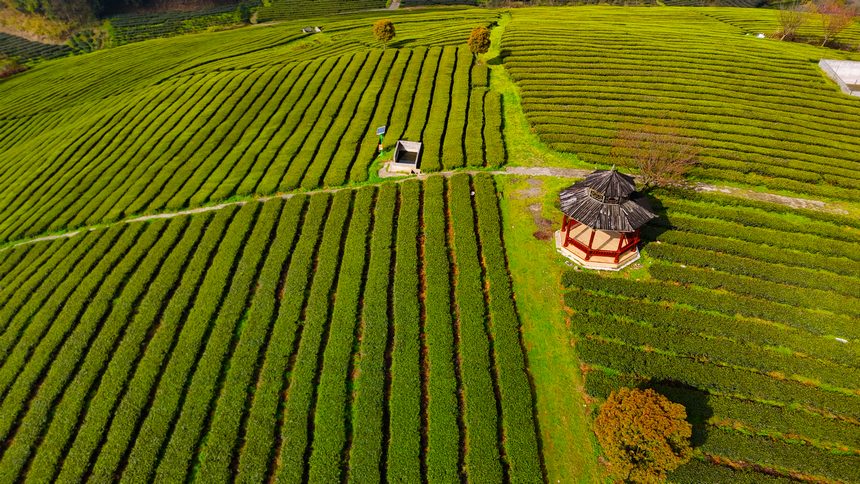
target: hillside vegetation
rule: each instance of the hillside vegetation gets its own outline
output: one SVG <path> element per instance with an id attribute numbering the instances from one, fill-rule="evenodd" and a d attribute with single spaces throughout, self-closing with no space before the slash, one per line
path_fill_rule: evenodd
<path id="1" fill-rule="evenodd" d="M 855 482 L 860 480 L 860 426 L 860 355 L 856 322 L 860 314 L 860 225 L 856 220 L 813 213 L 793 214 L 776 206 L 717 196 L 679 196 L 662 192 L 656 196 L 666 211 L 663 220 L 650 229 L 643 257 L 648 260 L 647 276 L 632 279 L 572 271 L 565 275 L 566 303 L 574 312 L 570 320 L 581 359 L 588 365 L 586 389 L 601 398 L 617 387 L 652 387 L 685 405 L 694 427 L 693 443 L 698 458 L 675 473 L 676 482 L 786 482 L 791 475 L 820 482 Z M 710 462 L 734 465 L 747 471 L 733 474 L 730 469 Z"/>
<path id="2" fill-rule="evenodd" d="M 492 178 L 459 176 L 349 191 L 251 203 L 206 214 L 118 226 L 52 242 L 33 244 L 0 253 L 4 307 L 0 320 L 1 396 L 0 438 L 9 444 L 0 451 L 2 481 L 104 479 L 178 481 L 194 476 L 204 482 L 276 480 L 282 482 L 378 481 L 381 476 L 406 482 L 458 480 L 461 475 L 474 482 L 539 482 L 541 471 L 530 392 L 500 230 L 499 210 Z"/>
<path id="3" fill-rule="evenodd" d="M 384 9 L 386 5 L 386 0 L 347 0 L 343 1 L 321 0 L 271 0 L 259 8 L 257 20 L 260 22 L 286 20 L 301 18 L 311 18 L 346 12 L 375 9 Z"/>
<path id="4" fill-rule="evenodd" d="M 694 459 L 670 476 L 677 483 L 860 482 L 860 209 L 860 98 L 845 96 L 816 66 L 820 57 L 858 58 L 855 53 L 750 36 L 775 24 L 773 10 L 658 6 L 495 9 L 452 7 L 349 13 L 327 8 L 302 19 L 136 42 L 148 36 L 176 33 L 188 18 L 156 30 L 160 17 L 116 27 L 129 45 L 38 63 L 0 83 L 0 482 L 472 482 L 602 482 L 610 479 L 593 433 L 592 412 L 611 391 L 622 386 L 652 388 L 683 405 L 693 426 Z M 550 241 L 561 216 L 558 195 L 582 169 L 618 161 L 608 156 L 620 128 L 677 127 L 701 145 L 701 161 L 689 174 L 719 194 L 660 188 L 647 191 L 660 218 L 644 228 L 641 260 L 618 274 L 578 269 Z M 423 177 L 396 181 L 379 178 L 377 170 L 399 138 L 424 142 Z M 490 51 L 475 58 L 464 44 L 478 25 L 492 29 Z M 373 39 L 371 26 L 380 18 L 391 18 L 398 35 L 385 46 Z M 286 19 L 294 12 L 275 0 L 268 14 Z M 378 126 L 387 126 L 383 156 L 377 155 Z M 739 198 L 746 195 L 780 201 L 780 205 Z M 321 26 L 322 33 L 303 34 L 305 26 Z M 819 35 L 813 23 L 802 35 Z"/>
<path id="5" fill-rule="evenodd" d="M 6 102 L 0 107 L 0 185 L 4 194 L 0 209 L 0 239 L 8 240 L 42 232 L 114 220 L 132 214 L 199 205 L 240 195 L 262 194 L 364 181 L 376 156 L 376 126 L 389 125 L 388 147 L 401 137 L 425 142 L 422 168 L 429 171 L 462 166 L 498 165 L 504 162 L 504 147 L 500 136 L 501 112 L 498 96 L 487 92 L 487 68 L 478 65 L 463 44 L 473 26 L 490 23 L 493 13 L 477 10 L 454 10 L 447 12 L 398 17 L 398 35 L 390 50 L 380 50 L 370 34 L 371 19 L 360 16 L 326 24 L 324 33 L 305 37 L 295 23 L 223 33 L 215 43 L 210 34 L 129 46 L 63 60 L 45 69 L 37 68 L 0 85 L 0 94 Z M 110 65 L 114 82 L 92 85 Z"/>
<path id="6" fill-rule="evenodd" d="M 842 92 L 817 68 L 819 58 L 842 58 L 850 55 L 834 50 L 756 38 L 734 24 L 769 25 L 775 31 L 775 12 L 763 10 L 630 8 L 623 9 L 587 8 L 555 9 L 529 9 L 516 12 L 501 41 L 504 64 L 522 91 L 522 105 L 528 119 L 542 139 L 553 149 L 574 153 L 589 163 L 609 163 L 608 154 L 619 130 L 669 122 L 684 127 L 702 148 L 700 165 L 691 172 L 698 178 L 755 185 L 821 197 L 860 201 L 860 138 L 860 102 Z M 860 31 L 856 26 L 845 38 L 850 39 Z"/>

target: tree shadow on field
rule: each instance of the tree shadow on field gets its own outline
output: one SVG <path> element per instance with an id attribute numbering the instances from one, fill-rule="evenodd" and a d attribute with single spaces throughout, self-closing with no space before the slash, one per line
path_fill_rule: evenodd
<path id="1" fill-rule="evenodd" d="M 493 66 L 498 65 L 502 65 L 506 57 L 510 55 L 510 50 L 506 49 L 501 49 L 499 54 L 491 58 L 486 60 L 486 64 Z"/>
<path id="2" fill-rule="evenodd" d="M 709 394 L 684 383 L 670 380 L 644 382 L 640 387 L 644 389 L 650 388 L 666 396 L 670 401 L 683 405 L 687 413 L 687 420 L 692 426 L 691 446 L 695 448 L 704 444 L 708 436 L 707 422 L 713 415 L 713 410 L 709 403 Z"/>

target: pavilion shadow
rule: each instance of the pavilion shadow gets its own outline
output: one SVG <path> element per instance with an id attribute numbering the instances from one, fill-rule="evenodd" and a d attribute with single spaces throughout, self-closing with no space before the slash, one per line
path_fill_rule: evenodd
<path id="1" fill-rule="evenodd" d="M 649 244 L 658 240 L 663 233 L 671 229 L 672 226 L 668 212 L 661 202 L 659 198 L 655 197 L 652 190 L 644 190 L 639 193 L 644 197 L 653 213 L 658 216 L 642 229 L 640 241 L 640 250 L 644 248 Z"/>

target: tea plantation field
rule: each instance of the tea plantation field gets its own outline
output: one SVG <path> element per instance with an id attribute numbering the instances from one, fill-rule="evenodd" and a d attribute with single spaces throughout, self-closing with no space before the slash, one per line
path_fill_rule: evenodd
<path id="1" fill-rule="evenodd" d="M 472 27 L 490 22 L 494 14 L 470 9 L 406 16 L 398 20 L 397 49 L 382 50 L 371 38 L 368 16 L 325 24 L 325 33 L 304 37 L 293 23 L 218 34 L 195 35 L 132 45 L 60 61 L 48 69 L 37 68 L 0 85 L 4 101 L 0 107 L 0 240 L 118 219 L 130 214 L 175 209 L 234 197 L 364 181 L 376 154 L 375 127 L 389 125 L 388 147 L 401 137 L 425 142 L 423 170 L 502 164 L 506 158 L 500 132 L 501 112 L 498 95 L 487 91 L 487 67 L 477 65 L 463 43 Z M 109 64 L 116 79 L 109 83 L 95 82 Z"/>
<path id="2" fill-rule="evenodd" d="M 654 388 L 685 405 L 693 426 L 697 458 L 673 474 L 676 482 L 785 482 L 793 475 L 823 482 L 857 482 L 860 478 L 860 351 L 858 347 L 860 308 L 860 224 L 856 219 L 812 213 L 788 213 L 789 209 L 719 196 L 681 196 L 661 192 L 657 197 L 666 211 L 660 223 L 651 228 L 644 254 L 649 264 L 643 277 L 627 278 L 572 271 L 565 274 L 566 302 L 573 312 L 570 319 L 580 357 L 587 366 L 586 389 L 600 398 L 619 386 Z M 739 465 L 747 470 L 737 473 L 715 463 Z"/>
<path id="3" fill-rule="evenodd" d="M 655 388 L 686 407 L 693 430 L 694 459 L 671 474 L 671 482 L 860 482 L 860 140 L 860 98 L 845 96 L 817 68 L 819 58 L 860 58 L 859 54 L 749 35 L 775 29 L 773 10 L 700 7 L 578 7 L 487 9 L 459 6 L 356 12 L 347 10 L 385 7 L 378 1 L 322 2 L 283 0 L 259 10 L 263 25 L 141 41 L 192 27 L 177 13 L 159 30 L 160 17 L 128 19 L 124 46 L 42 62 L 0 83 L 0 482 L 601 482 L 609 479 L 590 423 L 602 399 L 619 386 Z M 608 153 L 620 129 L 660 123 L 681 126 L 701 144 L 701 161 L 689 173 L 694 180 L 813 199 L 802 201 L 757 193 L 784 206 L 725 194 L 659 189 L 648 192 L 660 217 L 644 229 L 641 261 L 618 274 L 574 269 L 549 240 L 559 218 L 558 191 L 574 182 L 559 166 L 579 169 L 610 163 Z M 422 177 L 396 181 L 380 179 L 376 129 L 386 125 L 385 156 L 398 139 L 423 141 Z M 492 28 L 493 49 L 476 59 L 464 43 L 475 26 Z M 393 20 L 398 35 L 386 46 L 373 39 L 371 25 L 382 17 Z M 322 26 L 322 33 L 302 34 L 308 24 Z M 233 13 L 212 11 L 217 24 Z M 860 39 L 855 26 L 841 40 Z M 812 23 L 803 35 L 820 34 Z"/>
<path id="4" fill-rule="evenodd" d="M 608 163 L 608 154 L 619 129 L 659 123 L 681 125 L 701 145 L 701 165 L 692 172 L 698 178 L 759 186 L 820 197 L 860 201 L 860 142 L 855 134 L 860 132 L 860 102 L 844 93 L 817 68 L 818 59 L 860 55 L 755 37 L 731 19 L 759 19 L 768 23 L 767 33 L 775 30 L 775 12 L 766 10 L 671 8 L 573 8 L 569 9 L 531 9 L 515 12 L 502 37 L 503 63 L 522 91 L 522 105 L 527 118 L 539 135 L 553 149 L 574 153 L 587 162 Z"/>
<path id="5" fill-rule="evenodd" d="M 530 391 L 511 291 L 494 184 L 491 178 L 460 175 L 350 190 L 244 204 L 197 215 L 118 225 L 69 238 L 25 245 L 1 252 L 0 381 L 0 477 L 4 482 L 95 479 L 222 482 L 233 476 L 240 481 L 316 482 L 355 481 L 452 481 L 464 477 L 474 482 L 541 481 L 541 465 Z"/>

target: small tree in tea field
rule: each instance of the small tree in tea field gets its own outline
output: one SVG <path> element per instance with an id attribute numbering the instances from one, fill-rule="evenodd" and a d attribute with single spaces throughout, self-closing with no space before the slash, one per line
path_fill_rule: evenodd
<path id="1" fill-rule="evenodd" d="M 676 468 L 690 459 L 692 452 L 689 441 L 692 434 L 692 427 L 686 420 L 686 411 L 683 405 L 672 402 L 662 395 L 650 389 L 645 390 L 622 388 L 612 392 L 600 409 L 595 424 L 595 432 L 607 459 L 614 474 L 626 481 L 649 483 L 665 481 L 667 472 Z"/>
<path id="2" fill-rule="evenodd" d="M 473 29 L 467 42 L 468 46 L 475 57 L 479 54 L 487 53 L 491 45 L 490 34 L 490 30 L 482 25 Z"/>
<path id="3" fill-rule="evenodd" d="M 813 9 L 810 4 L 802 4 L 798 2 L 793 4 L 782 4 L 778 12 L 778 20 L 780 25 L 780 29 L 777 33 L 779 40 L 793 40 L 801 26 L 805 24 L 808 19 L 809 15 Z"/>
<path id="4" fill-rule="evenodd" d="M 384 47 L 387 47 L 387 43 L 391 41 L 395 36 L 396 34 L 394 25 L 392 21 L 388 19 L 381 19 L 374 23 L 373 28 L 373 34 L 376 40 L 382 42 Z"/>
<path id="5" fill-rule="evenodd" d="M 695 138 L 689 135 L 678 125 L 669 120 L 662 120 L 659 125 L 647 125 L 640 127 L 629 127 L 620 129 L 610 152 L 610 158 L 616 165 L 634 165 L 639 169 L 641 178 L 646 188 L 657 186 L 669 186 L 682 184 L 686 172 L 697 163 L 699 151 Z"/>
<path id="6" fill-rule="evenodd" d="M 842 0 L 822 0 L 817 5 L 817 12 L 820 16 L 822 28 L 824 34 L 822 46 L 826 46 L 830 41 L 852 25 L 858 13 L 855 5 L 849 4 Z"/>

